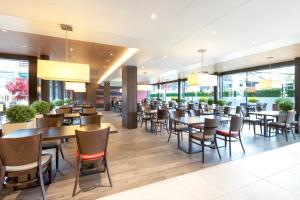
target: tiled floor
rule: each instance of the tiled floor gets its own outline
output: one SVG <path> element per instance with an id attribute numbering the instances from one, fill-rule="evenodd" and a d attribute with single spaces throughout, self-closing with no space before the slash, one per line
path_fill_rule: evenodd
<path id="1" fill-rule="evenodd" d="M 300 143 L 296 143 L 291 145 L 266 152 L 239 160 L 234 161 L 199 170 L 194 172 L 172 178 L 159 182 L 129 190 L 99 199 L 100 200 L 163 200 L 167 199 L 178 200 L 198 200 L 202 199 L 231 200 L 250 200 L 254 199 L 261 200 L 300 200 Z"/>

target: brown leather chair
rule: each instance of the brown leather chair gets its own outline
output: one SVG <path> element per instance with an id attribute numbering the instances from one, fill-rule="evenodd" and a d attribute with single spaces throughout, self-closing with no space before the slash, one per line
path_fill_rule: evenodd
<path id="1" fill-rule="evenodd" d="M 204 164 L 204 147 L 206 146 L 211 147 L 211 145 L 206 145 L 205 142 L 212 142 L 217 150 L 219 157 L 221 160 L 221 156 L 218 148 L 216 136 L 216 130 L 218 126 L 218 120 L 216 119 L 210 119 L 206 118 L 204 124 L 203 128 L 203 132 L 200 132 L 191 134 L 191 139 L 192 141 L 188 144 L 192 145 L 192 142 L 194 143 L 199 144 L 202 148 L 202 161 Z M 200 142 L 201 143 L 198 143 L 194 142 L 194 140 L 196 140 Z M 192 146 L 190 148 L 191 150 Z"/>
<path id="2" fill-rule="evenodd" d="M 42 149 L 41 143 L 42 141 L 42 135 L 37 133 L 36 135 L 24 137 L 12 138 L 0 138 L 0 145 L 1 175 L 0 188 L 4 186 L 7 187 L 12 187 L 15 189 L 20 186 L 24 186 L 36 182 L 40 182 L 43 199 L 46 199 L 46 193 L 44 188 L 43 171 L 48 173 L 49 184 L 51 181 L 51 155 L 49 154 L 41 155 Z M 4 182 L 5 177 L 9 177 L 11 181 Z M 19 178 L 19 177 L 27 176 L 26 180 Z M 30 176 L 35 172 L 36 176 Z"/>
<path id="3" fill-rule="evenodd" d="M 107 162 L 107 149 L 109 134 L 109 128 L 93 131 L 82 131 L 76 130 L 76 138 L 78 149 L 77 153 L 76 154 L 77 162 L 76 173 L 76 177 L 72 196 L 74 197 L 76 192 L 77 185 L 79 181 L 80 172 L 81 168 L 81 164 L 84 162 L 93 162 L 97 161 L 102 160 L 102 161 L 104 165 L 104 169 L 107 173 L 111 188 L 112 186 L 112 181 L 110 176 L 109 169 Z M 97 168 L 93 168 L 95 169 L 89 169 L 92 170 L 100 170 Z"/>
<path id="4" fill-rule="evenodd" d="M 169 115 L 168 110 L 157 110 L 157 114 L 156 118 L 152 119 L 151 121 L 154 126 L 156 134 L 157 135 L 158 130 L 158 126 L 160 127 L 160 131 L 162 131 L 163 127 L 168 133 L 168 128 L 167 121 L 169 117 Z"/>
<path id="5" fill-rule="evenodd" d="M 83 106 L 82 111 L 82 113 L 97 113 L 97 112 L 96 108 L 92 107 L 84 108 Z"/>
<path id="6" fill-rule="evenodd" d="M 96 124 L 100 124 L 101 122 L 101 116 L 99 115 L 88 115 L 84 116 L 80 116 L 80 125 Z"/>
<path id="7" fill-rule="evenodd" d="M 47 118 L 36 118 L 36 124 L 37 128 L 44 128 L 57 127 L 61 127 L 62 125 L 62 116 L 64 116 L 60 114 L 55 117 L 50 115 L 47 115 Z M 64 156 L 61 145 L 61 140 L 57 139 L 53 139 L 55 140 L 47 140 L 42 142 L 42 149 L 44 150 L 51 149 L 55 149 L 56 151 L 56 170 L 58 170 L 59 162 L 59 150 L 63 159 L 64 159 Z M 52 117 L 49 117 L 50 116 Z"/>
<path id="8" fill-rule="evenodd" d="M 240 142 L 242 148 L 244 153 L 245 153 L 241 138 L 241 129 L 243 122 L 243 117 L 236 116 L 232 116 L 230 122 L 230 126 L 228 130 L 226 129 L 218 129 L 215 133 L 219 136 L 223 136 L 223 138 L 218 137 L 216 138 L 221 139 L 225 141 L 225 148 L 227 144 L 227 141 L 229 141 L 229 152 L 231 157 L 231 142 Z"/>

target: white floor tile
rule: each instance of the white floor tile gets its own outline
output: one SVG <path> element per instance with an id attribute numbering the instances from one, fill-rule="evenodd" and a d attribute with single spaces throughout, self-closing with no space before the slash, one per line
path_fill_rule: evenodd
<path id="1" fill-rule="evenodd" d="M 115 194 L 105 197 L 98 199 L 99 200 L 144 200 L 141 193 L 138 189 L 132 189 L 130 190 L 129 190 Z"/>
<path id="2" fill-rule="evenodd" d="M 286 171 L 284 171 L 267 178 L 266 181 L 267 181 L 276 185 L 292 193 L 299 195 L 299 199 L 300 197 L 300 176 L 296 175 L 293 174 Z"/>
<path id="3" fill-rule="evenodd" d="M 243 170 L 229 163 L 208 168 L 203 171 L 203 175 L 205 178 L 221 188 L 228 193 L 232 191 L 245 186 L 258 180 L 258 178 Z"/>
<path id="4" fill-rule="evenodd" d="M 176 179 L 172 178 L 174 179 L 170 179 L 156 183 L 145 186 L 139 188 L 145 200 L 165 200 L 169 199 L 176 200 L 196 200 L 197 198 L 193 196 L 191 192 L 186 189 L 185 186 Z"/>
<path id="5" fill-rule="evenodd" d="M 192 173 L 177 177 L 178 180 L 195 196 L 200 199 L 207 199 L 207 200 L 216 198 L 225 195 L 225 191 L 220 187 L 212 183 L 201 174 L 203 173 L 195 172 L 193 173 Z"/>
<path id="6" fill-rule="evenodd" d="M 293 167 L 288 169 L 287 171 L 291 173 L 300 177 L 300 164 L 294 166 Z"/>
<path id="7" fill-rule="evenodd" d="M 243 193 L 247 196 L 248 196 L 252 199 L 259 200 L 299 200 L 299 197 L 275 185 L 263 180 L 262 180 L 245 187 L 245 188 L 239 190 Z"/>

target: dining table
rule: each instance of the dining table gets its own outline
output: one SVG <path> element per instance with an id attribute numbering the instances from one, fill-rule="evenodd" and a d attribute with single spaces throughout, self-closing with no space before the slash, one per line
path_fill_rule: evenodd
<path id="1" fill-rule="evenodd" d="M 64 115 L 64 119 L 69 119 L 73 120 L 79 118 L 80 118 L 80 113 L 65 113 Z M 100 112 L 98 112 L 96 113 L 102 117 L 104 115 Z"/>
<path id="2" fill-rule="evenodd" d="M 220 124 L 226 123 L 230 121 L 230 118 L 228 117 L 213 115 L 204 115 L 200 116 L 194 116 L 192 117 L 188 116 L 182 117 L 178 117 L 170 118 L 170 120 L 174 122 L 175 126 L 175 130 L 176 128 L 176 124 L 182 124 L 187 126 L 188 128 L 188 149 L 181 145 L 180 140 L 180 134 L 178 134 L 178 148 L 186 153 L 190 154 L 192 153 L 196 153 L 200 152 L 200 150 L 196 151 L 193 150 L 192 145 L 192 141 L 191 137 L 193 133 L 193 126 L 199 124 L 204 124 L 206 118 L 207 119 L 217 119 Z"/>
<path id="3" fill-rule="evenodd" d="M 255 111 L 253 112 L 249 112 L 250 116 L 252 113 L 252 115 L 261 116 L 263 117 L 263 125 L 264 123 L 263 135 L 266 137 L 268 137 L 268 117 L 272 117 L 276 118 L 277 121 L 280 114 L 280 111 Z"/>
<path id="4" fill-rule="evenodd" d="M 62 139 L 67 138 L 72 138 L 76 137 L 75 132 L 75 130 L 86 131 L 91 131 L 103 129 L 110 127 L 110 134 L 117 133 L 118 133 L 118 129 L 111 123 L 99 123 L 101 124 L 80 125 L 72 125 L 59 127 L 39 128 L 19 129 L 4 136 L 2 137 L 5 138 L 13 138 L 31 136 L 37 134 L 42 134 L 44 140 Z"/>

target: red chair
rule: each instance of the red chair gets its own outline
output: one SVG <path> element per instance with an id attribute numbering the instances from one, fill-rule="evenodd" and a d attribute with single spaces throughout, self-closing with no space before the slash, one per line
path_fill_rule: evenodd
<path id="1" fill-rule="evenodd" d="M 112 183 L 107 162 L 107 147 L 109 135 L 109 128 L 93 131 L 82 131 L 76 130 L 76 138 L 77 142 L 78 150 L 76 154 L 77 161 L 76 174 L 76 178 L 73 191 L 73 197 L 75 196 L 77 185 L 79 181 L 79 180 L 81 165 L 84 162 L 95 162 L 101 160 L 103 160 L 102 161 L 104 165 L 104 169 L 107 173 L 110 184 L 111 188 L 112 187 Z M 99 166 L 94 168 L 88 170 L 99 170 Z"/>

